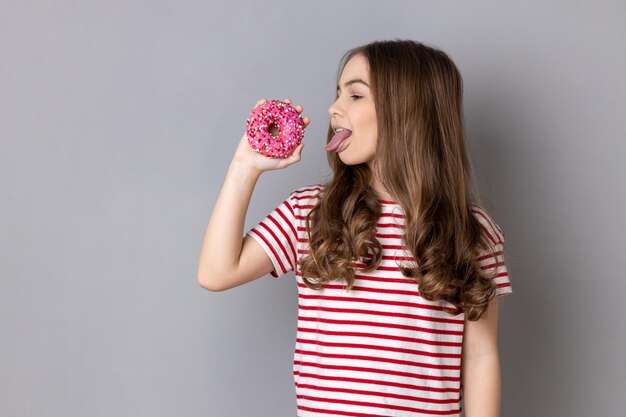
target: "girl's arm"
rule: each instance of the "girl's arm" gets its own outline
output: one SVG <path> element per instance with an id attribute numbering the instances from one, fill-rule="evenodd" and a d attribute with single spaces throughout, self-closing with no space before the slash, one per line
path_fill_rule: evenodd
<path id="1" fill-rule="evenodd" d="M 500 366 L 497 339 L 498 305 L 498 296 L 495 296 L 490 302 L 486 315 L 477 321 L 466 320 L 462 352 L 462 370 L 461 374 L 463 391 L 464 412 L 466 417 L 499 417 L 500 409 Z"/>
<path id="2" fill-rule="evenodd" d="M 253 150 L 248 143 L 247 135 L 243 134 L 228 170 L 225 180 L 212 212 L 205 234 L 198 264 L 197 281 L 200 286 L 212 291 L 221 291 L 244 283 L 272 272 L 273 266 L 268 256 L 254 239 L 244 239 L 243 234 L 244 223 L 252 193 L 259 177 L 265 171 L 282 169 L 300 160 L 303 143 L 298 146 L 289 158 L 269 158 Z M 295 106 L 296 110 L 301 114 L 303 106 Z M 261 105 L 266 99 L 261 99 L 254 107 Z M 309 118 L 303 118 L 306 127 L 309 122 Z M 289 99 L 284 101 L 291 104 Z"/>
<path id="3" fill-rule="evenodd" d="M 242 249 L 242 238 L 244 223 L 252 193 L 261 173 L 234 158 L 230 165 L 223 185 L 212 212 L 205 234 L 198 265 L 197 281 L 200 286 L 212 291 L 220 291 L 224 286 L 225 282 L 235 276 Z M 261 262 L 259 266 L 267 267 L 267 262 Z M 263 274 L 260 269 L 259 274 Z"/>

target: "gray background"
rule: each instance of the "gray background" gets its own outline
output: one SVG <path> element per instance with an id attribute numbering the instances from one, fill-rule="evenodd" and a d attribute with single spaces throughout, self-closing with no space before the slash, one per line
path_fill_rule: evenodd
<path id="1" fill-rule="evenodd" d="M 311 119 L 301 163 L 262 175 L 253 196 L 245 228 L 251 227 L 298 186 L 325 181 L 329 173 L 323 148 L 338 61 L 345 50 L 376 39 L 412 38 L 444 50 L 454 59 L 464 77 L 466 118 L 471 153 L 481 191 L 507 238 L 508 264 L 515 293 L 501 303 L 499 336 L 502 366 L 502 416 L 619 416 L 626 407 L 623 382 L 625 338 L 624 307 L 625 191 L 621 181 L 625 178 L 626 2 L 510 1 L 308 1 L 219 2 L 187 1 L 0 1 L 0 277 L 0 414 L 4 416 L 296 416 L 292 369 L 298 293 L 292 273 L 276 282 L 269 276 L 226 292 L 212 294 L 196 285 L 196 266 L 206 224 L 249 113 L 258 98 L 292 98 Z"/>

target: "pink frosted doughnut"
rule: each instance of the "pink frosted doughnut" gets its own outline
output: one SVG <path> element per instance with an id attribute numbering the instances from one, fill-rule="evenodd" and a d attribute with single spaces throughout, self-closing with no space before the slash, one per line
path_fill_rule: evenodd
<path id="1" fill-rule="evenodd" d="M 277 100 L 271 100 L 257 107 L 251 112 L 250 116 L 247 120 L 247 126 L 246 131 L 249 143 L 252 148 L 263 155 L 274 158 L 285 158 L 289 157 L 301 142 L 304 135 L 304 123 L 298 112 L 290 105 L 284 102 Z M 277 137 L 272 136 L 270 132 L 272 126 L 275 126 L 279 132 Z"/>

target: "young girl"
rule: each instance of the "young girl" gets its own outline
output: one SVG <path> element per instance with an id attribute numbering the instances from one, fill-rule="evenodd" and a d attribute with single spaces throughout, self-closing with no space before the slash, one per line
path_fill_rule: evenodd
<path id="1" fill-rule="evenodd" d="M 299 307 L 293 371 L 299 417 L 318 416 L 458 416 L 463 406 L 466 417 L 498 417 L 500 405 L 500 375 L 497 335 L 498 297 L 512 292 L 503 254 L 504 235 L 480 203 L 472 177 L 466 148 L 462 104 L 462 79 L 454 63 L 444 52 L 411 40 L 376 41 L 348 51 L 340 62 L 335 100 L 328 109 L 330 117 L 326 150 L 333 177 L 328 183 L 307 185 L 293 190 L 288 197 L 242 238 L 245 217 L 253 189 L 262 172 L 284 168 L 301 160 L 302 143 L 288 159 L 267 158 L 251 149 L 244 134 L 234 156 L 207 228 L 199 263 L 198 284 L 211 291 L 224 291 L 271 273 L 275 279 L 293 270 L 298 285 Z"/>

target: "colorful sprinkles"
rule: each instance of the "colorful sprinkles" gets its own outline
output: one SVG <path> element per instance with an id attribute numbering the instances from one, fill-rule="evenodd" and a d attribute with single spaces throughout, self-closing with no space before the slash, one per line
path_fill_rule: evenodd
<path id="1" fill-rule="evenodd" d="M 284 102 L 274 99 L 263 104 L 254 109 L 247 120 L 246 127 L 246 131 L 249 143 L 252 148 L 263 155 L 273 158 L 285 158 L 289 157 L 301 142 L 304 135 L 304 121 L 294 107 Z M 278 134 L 275 138 L 270 132 L 273 125 L 279 130 Z"/>

